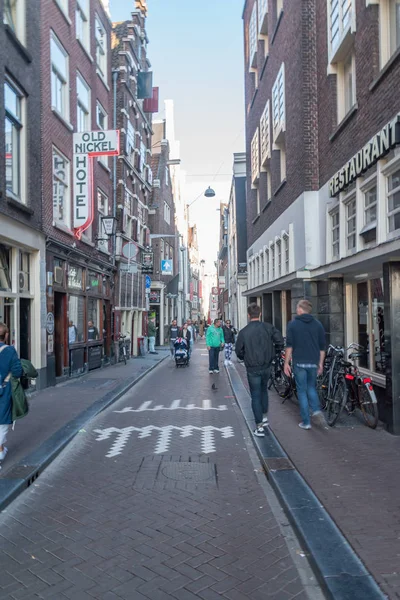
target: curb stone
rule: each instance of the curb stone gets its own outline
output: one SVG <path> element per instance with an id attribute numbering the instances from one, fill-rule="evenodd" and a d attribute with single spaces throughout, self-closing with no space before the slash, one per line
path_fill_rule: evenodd
<path id="1" fill-rule="evenodd" d="M 169 353 L 156 363 L 132 379 L 116 387 L 97 400 L 74 418 L 59 429 L 32 452 L 22 459 L 10 469 L 4 478 L 0 478 L 0 513 L 4 510 L 13 500 L 35 481 L 40 474 L 57 456 L 75 436 L 82 429 L 95 417 L 117 401 L 146 376 L 169 357 Z"/>
<path id="2" fill-rule="evenodd" d="M 235 367 L 226 369 L 235 398 L 245 420 L 255 447 L 271 484 L 278 496 L 290 522 L 307 550 L 312 567 L 328 598 L 332 600 L 383 600 L 387 598 L 375 581 L 310 487 L 296 469 L 269 427 L 264 438 L 255 438 L 252 433 L 254 420 L 248 393 Z"/>

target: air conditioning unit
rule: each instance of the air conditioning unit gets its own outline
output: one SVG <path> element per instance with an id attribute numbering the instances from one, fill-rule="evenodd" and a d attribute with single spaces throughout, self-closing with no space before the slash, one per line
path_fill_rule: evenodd
<path id="1" fill-rule="evenodd" d="M 27 276 L 25 273 L 20 271 L 19 274 L 19 291 L 26 291 L 28 286 L 27 285 Z"/>
<path id="2" fill-rule="evenodd" d="M 54 270 L 54 283 L 58 285 L 63 285 L 63 271 L 62 267 L 55 267 Z"/>

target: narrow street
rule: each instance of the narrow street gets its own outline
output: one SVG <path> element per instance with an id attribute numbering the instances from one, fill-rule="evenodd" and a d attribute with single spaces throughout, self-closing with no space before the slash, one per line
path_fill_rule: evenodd
<path id="1" fill-rule="evenodd" d="M 205 345 L 197 343 L 189 369 L 176 369 L 172 361 L 166 360 L 122 398 L 93 420 L 68 446 L 31 487 L 18 497 L 0 516 L 1 553 L 0 599 L 39 598 L 85 600 L 194 599 L 265 600 L 323 600 L 323 596 L 310 569 L 307 560 L 264 475 L 223 369 L 219 375 L 209 376 Z"/>

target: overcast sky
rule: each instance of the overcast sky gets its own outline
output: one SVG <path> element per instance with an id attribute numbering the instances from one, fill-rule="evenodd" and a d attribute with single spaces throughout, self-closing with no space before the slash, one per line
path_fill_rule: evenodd
<path id="1" fill-rule="evenodd" d="M 234 152 L 244 152 L 243 61 L 242 22 L 241 18 L 244 0 L 203 0 L 199 2 L 192 0 L 149 0 L 148 5 L 147 33 L 150 40 L 148 55 L 154 74 L 154 85 L 160 87 L 161 102 L 159 107 L 163 109 L 163 99 L 174 99 L 176 135 L 181 142 L 182 167 L 187 173 L 185 199 L 188 204 L 210 185 L 218 193 L 214 201 L 200 198 L 191 209 L 190 218 L 197 221 L 201 259 L 206 259 L 208 265 L 212 265 L 217 253 L 219 225 L 219 214 L 217 210 L 219 203 L 228 201 Z M 113 22 L 128 19 L 134 4 L 133 0 L 111 0 L 110 5 Z"/>

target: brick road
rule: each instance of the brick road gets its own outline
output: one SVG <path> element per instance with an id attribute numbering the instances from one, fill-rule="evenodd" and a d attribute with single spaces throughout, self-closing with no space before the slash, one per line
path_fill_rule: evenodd
<path id="1" fill-rule="evenodd" d="M 310 431 L 303 431 L 297 426 L 300 420 L 298 405 L 293 401 L 288 400 L 283 404 L 274 391 L 271 391 L 269 416 L 272 430 L 296 467 L 308 483 L 385 593 L 391 598 L 399 600 L 400 596 L 400 479 L 399 475 L 400 453 L 400 439 L 389 434 L 381 427 L 376 430 L 369 430 L 357 416 L 347 416 L 341 419 L 335 427 L 326 430 L 316 427 Z M 248 386 L 243 365 L 235 363 L 247 390 Z"/>
<path id="2" fill-rule="evenodd" d="M 307 560 L 283 515 L 258 463 L 224 373 L 210 377 L 207 371 L 207 359 L 201 347 L 197 347 L 189 369 L 176 369 L 171 361 L 164 362 L 122 399 L 96 418 L 30 487 L 0 515 L 0 599 L 39 598 L 85 600 L 203 599 L 256 600 L 322 600 L 323 596 L 312 575 Z M 211 381 L 217 381 L 218 390 L 211 391 Z"/>

